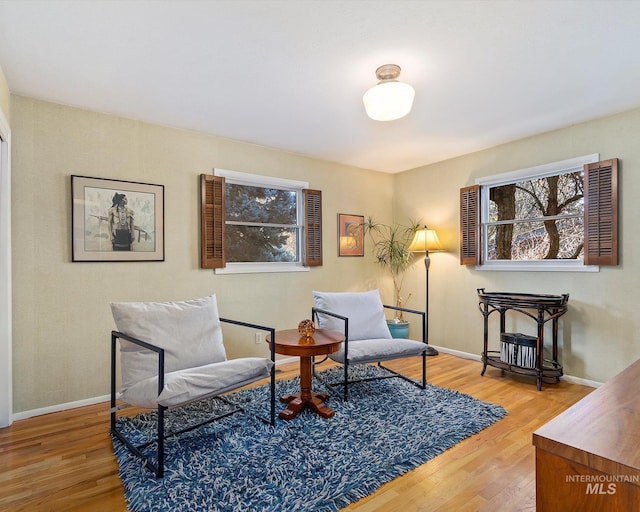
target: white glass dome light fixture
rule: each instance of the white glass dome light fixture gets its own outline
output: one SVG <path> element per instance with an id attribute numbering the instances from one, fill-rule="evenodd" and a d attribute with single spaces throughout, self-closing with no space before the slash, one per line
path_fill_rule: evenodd
<path id="1" fill-rule="evenodd" d="M 371 119 L 379 121 L 389 121 L 399 119 L 407 115 L 411 110 L 415 94 L 414 88 L 410 85 L 397 80 L 401 70 L 400 66 L 393 64 L 385 64 L 376 69 L 376 77 L 380 80 L 378 84 L 366 91 L 363 97 L 364 106 L 367 114 Z"/>

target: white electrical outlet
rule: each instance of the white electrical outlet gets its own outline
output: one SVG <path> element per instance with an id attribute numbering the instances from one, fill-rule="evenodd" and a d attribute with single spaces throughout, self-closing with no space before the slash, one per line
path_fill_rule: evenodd
<path id="1" fill-rule="evenodd" d="M 260 332 L 256 332 L 255 335 L 255 344 L 261 344 L 265 342 L 265 337 L 264 333 Z"/>

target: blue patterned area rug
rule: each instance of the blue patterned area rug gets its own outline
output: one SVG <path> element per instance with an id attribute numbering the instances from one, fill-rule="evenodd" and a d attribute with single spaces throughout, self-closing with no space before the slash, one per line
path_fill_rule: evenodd
<path id="1" fill-rule="evenodd" d="M 507 413 L 503 408 L 454 391 L 429 385 L 423 390 L 401 379 L 395 378 L 350 385 L 350 398 L 346 403 L 333 394 L 326 403 L 336 411 L 332 419 L 324 419 L 306 409 L 289 422 L 277 418 L 275 428 L 263 423 L 252 414 L 239 413 L 187 433 L 166 439 L 165 478 L 158 479 L 115 439 L 114 446 L 129 508 L 133 512 L 161 511 L 182 512 L 228 511 L 247 512 L 307 512 L 336 511 L 373 492 L 383 484 L 435 457 L 462 440 L 496 422 Z M 230 398 L 257 414 L 268 417 L 268 386 L 236 392 Z M 181 426 L 220 408 L 219 401 L 203 401 L 169 413 L 168 421 Z M 155 425 L 155 412 L 129 418 L 119 418 L 120 428 L 141 442 L 145 440 Z M 277 396 L 300 391 L 298 378 L 277 382 Z M 376 366 L 353 367 L 355 378 L 382 371 Z M 331 382 L 340 379 L 341 368 L 331 368 L 321 374 Z M 314 379 L 314 391 L 325 391 L 321 383 Z M 285 406 L 277 401 L 278 410 Z"/>

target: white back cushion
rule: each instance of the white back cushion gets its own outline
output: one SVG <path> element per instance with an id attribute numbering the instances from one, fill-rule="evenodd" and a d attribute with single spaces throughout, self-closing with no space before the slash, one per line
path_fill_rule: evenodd
<path id="1" fill-rule="evenodd" d="M 391 335 L 386 323 L 383 307 L 378 289 L 365 292 L 322 292 L 316 291 L 312 292 L 315 304 L 317 308 L 323 309 L 349 318 L 348 340 L 381 339 L 391 339 Z M 344 327 L 344 321 L 326 315 L 318 314 L 318 322 L 320 328 L 343 331 Z"/>
<path id="2" fill-rule="evenodd" d="M 165 349 L 165 373 L 201 366 L 226 360 L 226 354 L 223 343 L 222 332 L 215 295 L 199 299 L 173 302 L 120 302 L 111 304 L 111 309 L 118 331 Z M 121 339 L 122 388 L 125 389 L 143 380 L 158 375 L 158 353 Z"/>

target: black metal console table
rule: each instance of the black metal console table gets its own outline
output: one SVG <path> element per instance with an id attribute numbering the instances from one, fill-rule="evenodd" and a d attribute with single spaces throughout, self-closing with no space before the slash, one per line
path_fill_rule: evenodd
<path id="1" fill-rule="evenodd" d="M 543 378 L 555 378 L 557 382 L 563 374 L 563 369 L 558 360 L 558 319 L 567 312 L 569 294 L 557 295 L 550 295 L 498 292 L 487 292 L 482 288 L 477 290 L 479 299 L 479 308 L 484 318 L 484 350 L 482 354 L 483 369 L 481 375 L 485 373 L 487 366 L 491 366 L 515 373 L 537 377 L 537 389 L 541 391 Z M 501 359 L 500 351 L 488 351 L 488 320 L 490 315 L 497 310 L 500 316 L 500 334 L 505 334 L 505 316 L 507 311 L 514 311 L 522 313 L 537 322 L 536 361 L 534 368 L 526 368 Z M 544 359 L 544 326 L 547 321 L 552 321 L 552 360 Z"/>

